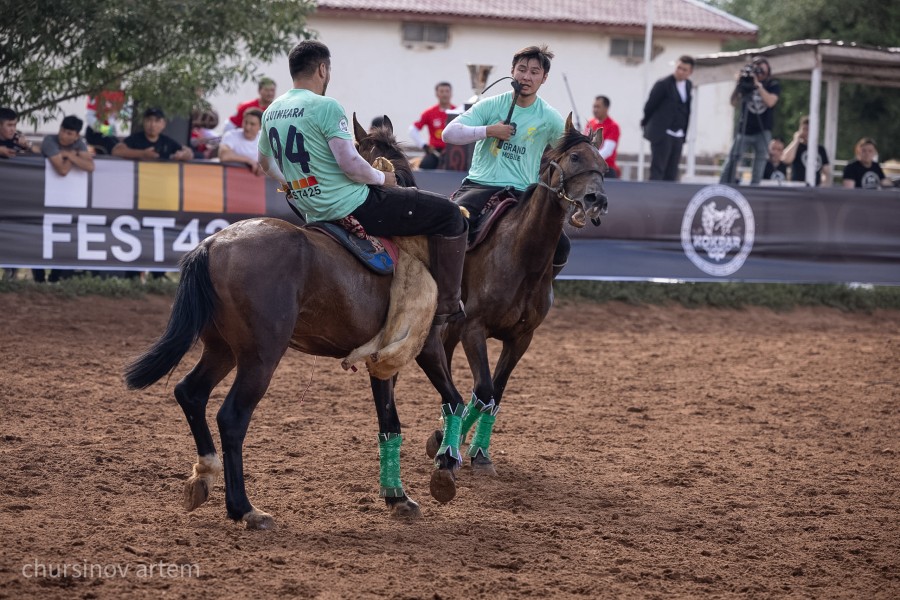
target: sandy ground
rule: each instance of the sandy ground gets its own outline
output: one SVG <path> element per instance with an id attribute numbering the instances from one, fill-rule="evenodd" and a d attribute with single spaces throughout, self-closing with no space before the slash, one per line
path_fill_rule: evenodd
<path id="1" fill-rule="evenodd" d="M 365 375 L 342 372 L 337 360 L 287 354 L 252 422 L 245 446 L 245 467 L 251 500 L 278 520 L 275 532 L 248 531 L 226 519 L 221 480 L 207 505 L 189 514 L 181 510 L 181 490 L 196 456 L 187 425 L 171 391 L 199 354 L 193 350 L 170 381 L 137 393 L 124 390 L 121 367 L 162 332 L 171 299 L 121 300 L 94 298 L 73 300 L 2 294 L 0 417 L 0 598 L 248 597 L 356 598 L 686 598 L 691 597 L 898 598 L 900 588 L 900 313 L 846 314 L 827 309 L 775 312 L 572 304 L 554 308 L 509 384 L 491 449 L 500 476 L 488 480 L 462 470 L 458 497 L 444 506 L 428 497 L 429 466 L 423 443 L 437 424 L 439 399 L 415 367 L 402 373 L 397 401 L 404 426 L 403 478 L 409 494 L 422 504 L 423 519 L 413 523 L 392 520 L 378 495 L 377 425 Z M 461 350 L 453 367 L 462 390 L 471 386 Z M 211 424 L 227 387 L 215 391 L 209 413 Z"/>

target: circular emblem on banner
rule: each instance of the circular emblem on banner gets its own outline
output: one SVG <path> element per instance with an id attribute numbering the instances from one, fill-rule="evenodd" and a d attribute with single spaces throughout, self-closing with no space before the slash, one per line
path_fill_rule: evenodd
<path id="1" fill-rule="evenodd" d="M 686 254 L 693 264 L 706 273 L 715 276 L 728 276 L 739 270 L 751 252 L 755 230 L 755 224 L 751 207 L 742 194 L 733 188 L 722 185 L 712 185 L 702 189 L 695 194 L 685 211 L 681 229 L 681 241 Z"/>

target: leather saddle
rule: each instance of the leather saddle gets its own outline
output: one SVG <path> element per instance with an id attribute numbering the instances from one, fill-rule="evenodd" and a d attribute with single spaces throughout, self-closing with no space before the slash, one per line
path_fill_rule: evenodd
<path id="1" fill-rule="evenodd" d="M 468 238 L 467 251 L 470 251 L 486 239 L 489 233 L 506 211 L 518 203 L 518 198 L 505 188 L 492 195 L 478 215 L 470 217 L 470 228 Z"/>
<path id="2" fill-rule="evenodd" d="M 303 225 L 304 228 L 320 231 L 333 239 L 359 259 L 364 265 L 374 272 L 380 274 L 393 274 L 398 254 L 397 246 L 390 239 L 371 236 L 365 234 L 359 235 L 348 230 L 338 222 L 316 222 Z"/>

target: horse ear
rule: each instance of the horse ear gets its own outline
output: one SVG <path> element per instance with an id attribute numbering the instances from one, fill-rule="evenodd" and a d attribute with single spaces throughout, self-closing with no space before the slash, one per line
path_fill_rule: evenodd
<path id="1" fill-rule="evenodd" d="M 393 134 L 394 129 L 391 121 L 387 115 L 383 115 L 383 126 L 385 127 Z"/>
<path id="2" fill-rule="evenodd" d="M 356 113 L 354 112 L 352 117 L 354 130 L 354 136 L 357 142 L 357 143 L 368 135 L 366 130 L 360 125 L 357 119 Z"/>
<path id="3" fill-rule="evenodd" d="M 570 112 L 567 117 L 565 124 L 565 132 L 569 132 L 573 129 L 572 116 L 572 112 Z"/>
<path id="4" fill-rule="evenodd" d="M 603 141 L 603 128 L 601 127 L 595 131 L 592 142 L 593 142 L 593 145 L 599 149 L 602 145 Z"/>

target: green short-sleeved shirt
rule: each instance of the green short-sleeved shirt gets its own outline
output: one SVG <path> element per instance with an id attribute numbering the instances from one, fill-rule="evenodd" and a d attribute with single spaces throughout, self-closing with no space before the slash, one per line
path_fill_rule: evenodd
<path id="1" fill-rule="evenodd" d="M 476 183 L 493 186 L 511 186 L 519 191 L 538 181 L 541 157 L 546 147 L 555 144 L 563 134 L 564 122 L 558 111 L 539 97 L 530 107 L 524 108 L 516 106 L 511 119 L 516 125 L 516 134 L 499 148 L 495 138 L 487 138 L 476 143 L 471 166 L 467 178 Z M 505 119 L 512 101 L 512 91 L 479 101 L 457 119 L 465 126 L 484 126 L 494 124 Z"/>
<path id="2" fill-rule="evenodd" d="M 333 138 L 352 139 L 348 120 L 343 108 L 335 99 L 302 89 L 292 89 L 275 100 L 264 112 L 258 151 L 267 156 L 274 157 L 292 190 L 291 201 L 306 217 L 308 222 L 340 219 L 348 215 L 365 201 L 369 191 L 369 186 L 350 180 L 340 168 L 327 142 Z"/>

